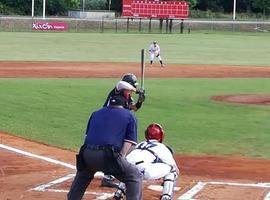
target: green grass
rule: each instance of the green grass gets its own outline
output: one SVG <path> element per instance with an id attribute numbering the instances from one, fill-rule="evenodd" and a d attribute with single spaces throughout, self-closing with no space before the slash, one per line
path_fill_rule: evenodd
<path id="1" fill-rule="evenodd" d="M 269 143 L 270 139 L 269 129 L 270 107 L 264 106 L 251 106 L 214 102 L 209 99 L 212 95 L 251 93 L 267 94 L 270 90 L 270 79 L 151 79 L 146 82 L 148 96 L 142 109 L 136 113 L 139 120 L 139 138 L 143 140 L 143 132 L 146 126 L 153 121 L 161 123 L 166 131 L 165 141 L 172 146 L 178 153 L 193 154 L 238 155 L 269 159 L 270 153 Z M 0 130 L 54 145 L 77 150 L 82 142 L 89 114 L 100 107 L 103 103 L 108 92 L 117 80 L 113 79 L 30 79 L 0 79 Z"/>
<path id="2" fill-rule="evenodd" d="M 175 34 L 171 35 L 167 34 L 112 34 L 106 33 L 102 34 L 96 33 L 48 33 L 0 32 L 0 46 L 0 60 L 27 60 L 72 61 L 90 61 L 113 62 L 140 62 L 140 49 L 144 48 L 147 50 L 150 44 L 153 40 L 157 40 L 160 44 L 162 51 L 162 57 L 166 63 L 193 64 L 216 64 L 239 65 L 269 66 L 270 60 L 270 35 L 266 34 L 229 33 L 209 34 L 200 33 L 190 34 Z M 147 59 L 149 55 L 146 53 Z"/>

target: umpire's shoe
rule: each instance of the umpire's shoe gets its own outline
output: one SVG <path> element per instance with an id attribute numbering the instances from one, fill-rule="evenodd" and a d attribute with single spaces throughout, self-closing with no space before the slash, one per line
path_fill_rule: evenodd
<path id="1" fill-rule="evenodd" d="M 101 186 L 104 187 L 118 188 L 118 184 L 113 182 L 114 178 L 114 177 L 109 175 L 105 175 L 102 180 L 101 182 Z"/>

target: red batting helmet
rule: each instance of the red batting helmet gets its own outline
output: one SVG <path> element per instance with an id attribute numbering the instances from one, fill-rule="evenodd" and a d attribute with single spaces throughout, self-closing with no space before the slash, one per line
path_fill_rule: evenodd
<path id="1" fill-rule="evenodd" d="M 161 125 L 157 123 L 153 123 L 149 125 L 145 131 L 145 137 L 147 140 L 154 139 L 160 141 L 158 142 L 162 142 L 164 137 L 165 133 Z"/>

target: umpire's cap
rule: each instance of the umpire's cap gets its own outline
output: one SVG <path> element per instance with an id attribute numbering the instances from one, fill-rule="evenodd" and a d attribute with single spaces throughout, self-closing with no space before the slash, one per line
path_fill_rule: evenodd
<path id="1" fill-rule="evenodd" d="M 120 95 L 114 95 L 116 96 L 112 96 L 109 103 L 110 106 L 123 106 L 123 108 L 126 104 L 127 103 L 124 97 Z"/>

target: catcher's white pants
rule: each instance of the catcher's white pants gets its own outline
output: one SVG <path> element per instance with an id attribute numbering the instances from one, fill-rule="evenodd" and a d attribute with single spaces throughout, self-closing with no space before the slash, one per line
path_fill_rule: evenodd
<path id="1" fill-rule="evenodd" d="M 170 173 L 172 168 L 168 164 L 162 163 L 142 163 L 135 166 L 143 173 L 143 175 L 144 179 L 148 180 L 152 180 L 159 179 L 164 177 Z"/>
<path id="2" fill-rule="evenodd" d="M 155 53 L 150 53 L 150 61 L 153 61 L 156 56 Z M 157 57 L 159 60 L 160 62 L 162 59 L 160 55 Z"/>

